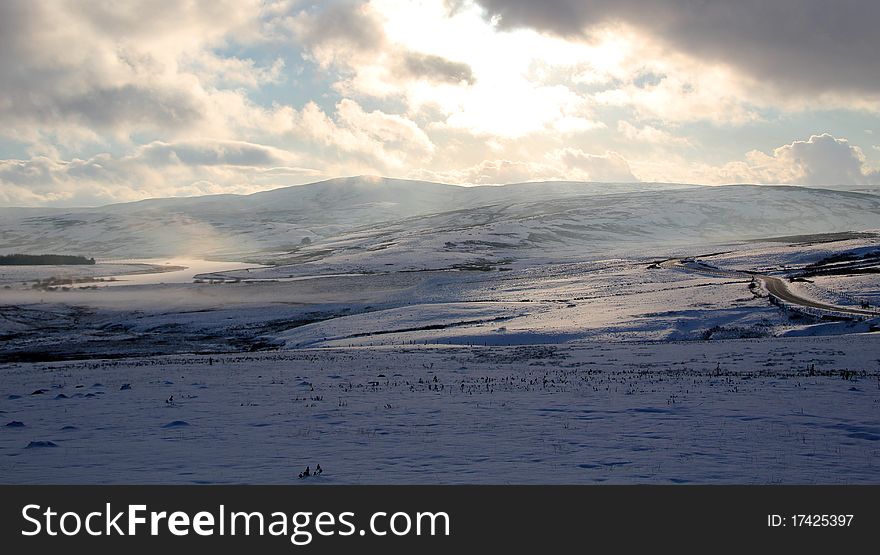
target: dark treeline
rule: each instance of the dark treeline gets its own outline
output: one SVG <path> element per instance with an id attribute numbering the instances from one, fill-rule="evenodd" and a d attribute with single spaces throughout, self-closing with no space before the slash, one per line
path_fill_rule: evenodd
<path id="1" fill-rule="evenodd" d="M 42 255 L 20 254 L 13 254 L 9 255 L 0 255 L 0 265 L 90 265 L 95 264 L 95 259 L 81 256 L 48 254 Z"/>

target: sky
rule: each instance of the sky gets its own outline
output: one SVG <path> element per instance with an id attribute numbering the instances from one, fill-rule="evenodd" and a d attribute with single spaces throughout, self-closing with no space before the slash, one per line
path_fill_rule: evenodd
<path id="1" fill-rule="evenodd" d="M 0 206 L 89 206 L 159 197 L 252 192 L 342 176 L 367 174 L 469 185 L 554 180 L 621 182 L 748 183 L 863 186 L 880 183 L 880 32 L 880 3 L 875 0 L 543 0 L 391 0 L 306 2 L 297 0 L 145 0 L 141 1 L 5 0 L 0 7 Z"/>

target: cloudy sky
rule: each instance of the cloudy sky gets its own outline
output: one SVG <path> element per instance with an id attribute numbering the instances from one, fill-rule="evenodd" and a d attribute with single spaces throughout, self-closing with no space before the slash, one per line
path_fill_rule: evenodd
<path id="1" fill-rule="evenodd" d="M 468 184 L 492 184 L 534 180 L 665 181 L 716 184 L 739 182 L 866 185 L 880 183 L 880 18 L 877 0 L 541 0 L 393 0 L 304 2 L 295 0 L 155 0 L 117 2 L 7 0 L 0 7 L 0 206 L 92 205 L 154 197 L 230 192 L 244 193 L 346 175 L 370 174 Z"/>

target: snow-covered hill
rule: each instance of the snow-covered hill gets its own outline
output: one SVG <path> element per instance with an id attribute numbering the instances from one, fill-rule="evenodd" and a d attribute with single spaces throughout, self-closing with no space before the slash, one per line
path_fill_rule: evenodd
<path id="1" fill-rule="evenodd" d="M 738 185 L 719 187 L 667 184 L 619 184 L 556 182 L 474 187 L 370 177 L 337 179 L 243 196 L 225 195 L 151 200 L 93 208 L 67 209 L 0 209 L 0 253 L 76 253 L 105 258 L 127 258 L 182 255 L 281 262 L 310 261 L 397 264 L 433 259 L 454 262 L 607 252 L 622 245 L 696 244 L 786 235 L 880 228 L 880 195 L 787 186 Z"/>

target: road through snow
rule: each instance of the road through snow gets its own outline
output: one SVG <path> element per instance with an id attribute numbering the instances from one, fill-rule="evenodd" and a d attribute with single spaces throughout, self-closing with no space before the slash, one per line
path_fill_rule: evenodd
<path id="1" fill-rule="evenodd" d="M 725 270 L 692 262 L 687 262 L 683 259 L 671 259 L 661 263 L 660 267 L 684 270 L 707 274 L 733 278 L 756 279 L 761 280 L 770 294 L 786 302 L 805 307 L 836 312 L 875 317 L 879 315 L 876 310 L 856 308 L 829 304 L 800 296 L 791 291 L 784 280 L 780 278 L 751 272 Z"/>

